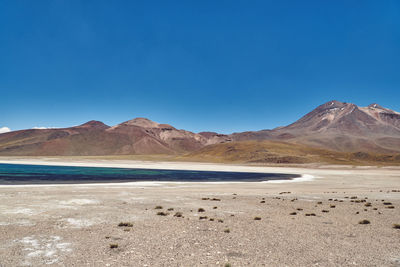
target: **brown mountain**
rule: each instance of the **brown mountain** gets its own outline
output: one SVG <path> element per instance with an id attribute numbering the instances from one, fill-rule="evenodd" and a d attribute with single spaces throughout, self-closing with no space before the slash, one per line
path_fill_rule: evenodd
<path id="1" fill-rule="evenodd" d="M 382 107 L 377 104 L 372 104 L 367 107 L 359 107 L 354 104 L 335 101 L 330 101 L 318 107 L 292 124 L 272 130 L 267 130 L 252 132 L 237 133 L 231 135 L 232 139 L 236 141 L 253 140 L 277 140 L 306 145 L 339 151 L 349 152 L 354 151 L 364 151 L 385 153 L 400 152 L 400 113 Z"/>
<path id="2" fill-rule="evenodd" d="M 400 113 L 382 107 L 377 104 L 372 104 L 367 107 L 359 107 L 354 104 L 335 101 L 331 101 L 318 107 L 292 124 L 271 130 L 253 131 L 238 133 L 227 135 L 210 132 L 195 133 L 183 130 L 179 130 L 168 124 L 160 124 L 144 118 L 138 118 L 110 127 L 98 121 L 91 121 L 75 127 L 56 129 L 33 129 L 17 131 L 0 134 L 0 155 L 40 156 L 45 155 L 118 155 L 147 154 L 163 154 L 180 155 L 190 152 L 198 158 L 226 154 L 232 159 L 236 158 L 241 160 L 247 157 L 251 161 L 261 162 L 266 158 L 273 159 L 278 162 L 283 162 L 289 159 L 293 162 L 307 162 L 302 155 L 288 151 L 282 152 L 281 147 L 288 149 L 292 148 L 297 151 L 307 148 L 313 149 L 315 155 L 319 155 L 326 150 L 346 153 L 351 152 L 365 152 L 385 154 L 395 154 L 400 152 Z M 364 153 L 354 154 L 356 158 L 369 156 Z M 268 147 L 272 147 L 276 150 L 272 154 L 268 152 Z M 283 159 L 278 155 L 286 155 Z M 257 146 L 264 147 L 258 150 Z M 271 144 L 275 142 L 276 146 Z"/>
<path id="3" fill-rule="evenodd" d="M 0 155 L 24 155 L 28 156 L 39 155 L 105 155 L 148 154 L 177 154 L 195 150 L 200 148 L 207 144 L 208 139 L 201 135 L 183 130 L 178 130 L 171 126 L 166 124 L 159 124 L 144 118 L 138 118 L 110 127 L 98 121 L 91 121 L 81 125 L 69 128 L 57 129 L 35 129 L 16 131 L 3 134 L 0 135 Z"/>

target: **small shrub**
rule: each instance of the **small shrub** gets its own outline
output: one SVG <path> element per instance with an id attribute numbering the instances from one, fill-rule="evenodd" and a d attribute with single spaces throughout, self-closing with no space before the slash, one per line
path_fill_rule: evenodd
<path id="1" fill-rule="evenodd" d="M 309 213 L 305 214 L 305 216 L 316 216 L 316 214 L 314 213 Z"/>
<path id="2" fill-rule="evenodd" d="M 290 215 L 297 215 L 297 213 L 295 212 L 291 212 Z"/>
<path id="3" fill-rule="evenodd" d="M 225 221 L 221 219 L 218 219 L 219 224 L 220 223 L 223 223 Z"/>
<path id="4" fill-rule="evenodd" d="M 392 205 L 392 203 L 390 202 L 384 202 L 383 205 Z"/>
<path id="5" fill-rule="evenodd" d="M 113 249 L 118 248 L 118 244 L 111 244 L 109 245 L 111 249 Z"/>
<path id="6" fill-rule="evenodd" d="M 117 225 L 120 227 L 133 227 L 133 224 L 129 222 L 121 222 Z"/>
<path id="7" fill-rule="evenodd" d="M 163 207 L 161 206 L 156 206 L 155 209 L 163 209 Z"/>
<path id="8" fill-rule="evenodd" d="M 303 211 L 303 209 L 301 208 L 297 208 L 298 211 Z"/>
<path id="9" fill-rule="evenodd" d="M 211 198 L 205 197 L 203 198 L 201 199 L 203 200 L 209 200 Z"/>
<path id="10" fill-rule="evenodd" d="M 209 217 L 205 216 L 201 216 L 200 215 L 199 220 L 207 219 Z"/>
<path id="11" fill-rule="evenodd" d="M 254 220 L 261 220 L 261 217 L 256 216 L 255 218 L 254 216 Z"/>
<path id="12" fill-rule="evenodd" d="M 201 208 L 200 209 L 199 207 L 198 212 L 205 212 L 205 209 Z"/>
<path id="13" fill-rule="evenodd" d="M 390 209 L 394 209 L 396 207 L 392 206 L 387 206 L 386 208 Z"/>
<path id="14" fill-rule="evenodd" d="M 370 224 L 370 221 L 365 219 L 360 221 L 359 220 L 359 224 Z"/>
<path id="15" fill-rule="evenodd" d="M 175 209 L 173 208 L 168 208 L 167 210 L 169 211 L 173 211 Z"/>
<path id="16" fill-rule="evenodd" d="M 225 263 L 224 267 L 231 267 L 233 266 L 229 263 Z"/>
<path id="17" fill-rule="evenodd" d="M 335 208 L 337 206 L 333 205 L 330 205 L 330 208 Z"/>
<path id="18" fill-rule="evenodd" d="M 369 202 L 367 202 L 368 203 L 364 204 L 365 207 L 369 207 L 373 205 Z"/>
<path id="19" fill-rule="evenodd" d="M 174 217 L 182 217 L 183 216 L 182 212 L 176 212 L 174 215 Z"/>
<path id="20" fill-rule="evenodd" d="M 209 221 L 214 221 L 214 218 L 210 218 Z"/>
<path id="21" fill-rule="evenodd" d="M 322 210 L 323 213 L 328 213 L 330 211 L 328 210 Z"/>
<path id="22" fill-rule="evenodd" d="M 225 228 L 224 233 L 230 233 L 230 229 L 226 229 Z"/>
<path id="23" fill-rule="evenodd" d="M 157 215 L 162 216 L 166 216 L 170 214 L 166 212 L 164 212 L 160 211 L 162 212 L 157 212 Z"/>
<path id="24" fill-rule="evenodd" d="M 318 202 L 316 203 L 318 204 L 324 204 L 320 201 Z"/>
<path id="25" fill-rule="evenodd" d="M 221 201 L 221 199 L 216 198 L 212 198 L 211 201 Z"/>
<path id="26" fill-rule="evenodd" d="M 400 224 L 393 224 L 393 228 L 396 229 L 400 229 Z"/>
<path id="27" fill-rule="evenodd" d="M 261 203 L 265 203 L 265 201 L 263 200 L 261 201 L 259 202 Z"/>
<path id="28" fill-rule="evenodd" d="M 213 209 L 217 209 L 219 207 L 215 206 L 214 205 Z"/>

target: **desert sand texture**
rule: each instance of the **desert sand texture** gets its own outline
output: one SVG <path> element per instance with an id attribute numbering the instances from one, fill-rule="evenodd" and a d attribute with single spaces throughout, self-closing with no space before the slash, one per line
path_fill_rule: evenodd
<path id="1" fill-rule="evenodd" d="M 300 174 L 304 177 L 288 182 L 185 183 L 155 182 L 105 184 L 6 186 L 0 186 L 0 266 L 243 266 L 400 266 L 400 168 L 393 168 L 325 166 L 313 167 L 276 167 L 197 163 L 95 160 L 19 159 L 0 158 L 0 163 L 12 163 L 171 169 L 179 169 L 287 173 Z"/>

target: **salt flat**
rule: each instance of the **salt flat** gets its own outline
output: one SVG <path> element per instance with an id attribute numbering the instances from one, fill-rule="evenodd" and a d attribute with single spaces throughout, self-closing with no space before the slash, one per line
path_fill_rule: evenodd
<path id="1" fill-rule="evenodd" d="M 260 182 L 210 183 L 131 183 L 83 185 L 4 186 L 0 188 L 0 266 L 44 265 L 53 266 L 223 266 L 228 262 L 234 266 L 286 266 L 347 266 L 351 265 L 368 266 L 398 266 L 400 262 L 400 230 L 393 228 L 393 224 L 400 224 L 400 169 L 394 168 L 328 166 L 306 167 L 277 167 L 198 163 L 88 160 L 36 159 L 1 159 L 1 163 L 46 164 L 80 166 L 174 169 L 286 173 L 301 174 L 306 178 L 283 183 Z M 119 222 L 130 222 L 134 227 L 118 227 Z M 358 224 L 363 219 L 369 220 L 370 224 Z M 118 248 L 111 249 L 109 244 L 118 244 Z M 182 212 L 182 217 L 173 217 L 178 212 Z M 168 216 L 159 216 L 157 212 L 164 212 Z M 206 210 L 199 213 L 199 208 Z"/>

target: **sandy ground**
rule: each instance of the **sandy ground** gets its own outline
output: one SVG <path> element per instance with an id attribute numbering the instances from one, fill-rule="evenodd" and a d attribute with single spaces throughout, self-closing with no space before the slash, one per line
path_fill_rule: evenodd
<path id="1" fill-rule="evenodd" d="M 287 168 L 250 166 L 239 166 L 196 163 L 85 160 L 62 162 L 56 159 L 40 160 L 26 160 L 18 159 L 19 163 L 66 165 L 208 170 L 251 171 L 301 174 L 305 176 L 292 182 L 276 183 L 132 183 L 93 185 L 35 186 L 0 186 L 0 266 L 216 266 L 278 266 L 400 266 L 400 229 L 393 228 L 393 224 L 400 224 L 400 169 L 396 168 L 350 167 Z M 133 227 L 118 227 L 119 222 L 130 222 Z M 371 224 L 358 224 L 363 219 L 369 220 Z M 180 211 L 183 217 L 173 216 Z M 163 211 L 167 216 L 156 215 Z M 10 161 L 1 158 L 0 163 Z M 114 243 L 118 248 L 109 248 Z M 201 207 L 205 212 L 198 212 Z"/>

